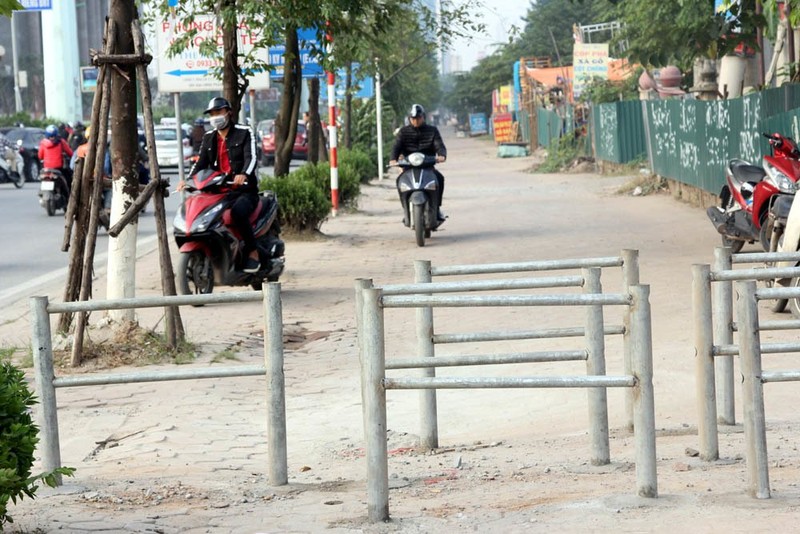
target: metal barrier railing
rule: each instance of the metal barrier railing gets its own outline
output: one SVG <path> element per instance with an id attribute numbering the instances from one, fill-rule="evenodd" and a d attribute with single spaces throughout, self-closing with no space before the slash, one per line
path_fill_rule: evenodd
<path id="1" fill-rule="evenodd" d="M 269 283 L 263 292 L 244 292 L 198 295 L 141 297 L 137 298 L 57 303 L 49 303 L 48 297 L 32 297 L 30 301 L 32 316 L 32 344 L 36 387 L 39 397 L 38 411 L 43 469 L 49 472 L 61 466 L 61 461 L 56 396 L 56 388 L 113 384 L 265 375 L 268 383 L 268 429 L 267 436 L 269 463 L 269 480 L 272 485 L 284 485 L 288 483 L 286 428 L 282 311 L 280 283 Z M 264 328 L 265 366 L 236 366 L 178 370 L 144 370 L 139 372 L 59 377 L 55 376 L 49 315 L 57 313 L 220 303 L 264 301 Z M 57 483 L 62 483 L 59 475 Z"/>
<path id="2" fill-rule="evenodd" d="M 542 278 L 508 279 L 448 282 L 432 282 L 434 276 L 451 276 L 532 272 L 594 268 L 622 267 L 622 291 L 639 282 L 638 250 L 621 250 L 621 256 L 481 264 L 442 266 L 432 266 L 430 261 L 418 260 L 414 262 L 415 284 L 396 284 L 380 286 L 386 296 L 420 293 L 431 294 L 455 292 L 513 289 L 543 289 L 559 287 L 581 287 L 584 282 L 583 277 L 574 275 Z M 417 350 L 419 357 L 428 358 L 435 357 L 435 345 L 440 344 L 567 337 L 581 337 L 585 335 L 584 328 L 556 328 L 522 331 L 504 331 L 438 334 L 434 330 L 433 311 L 430 306 L 416 308 Z M 420 446 L 429 449 L 438 448 L 438 426 L 436 390 L 421 391 L 420 400 Z M 624 342 L 623 365 L 625 374 L 630 374 L 631 358 L 628 349 L 630 345 L 626 332 L 630 317 L 627 307 L 623 314 L 623 325 L 604 326 L 604 335 L 623 335 Z M 632 393 L 627 390 L 624 396 L 626 417 L 625 426 L 629 431 L 633 428 L 633 407 Z M 424 376 L 435 376 L 435 365 L 422 366 Z M 356 291 L 365 286 L 366 281 L 356 281 Z M 395 362 L 390 362 L 387 368 L 394 368 Z M 357 303 L 357 317 L 361 310 Z"/>
<path id="3" fill-rule="evenodd" d="M 422 283 L 403 290 L 403 294 L 387 295 L 386 288 L 372 287 L 370 280 L 358 280 L 355 285 L 362 373 L 362 385 L 367 463 L 368 513 L 370 521 L 383 521 L 389 519 L 388 498 L 388 478 L 386 389 L 420 389 L 431 392 L 441 388 L 534 388 L 550 387 L 589 388 L 590 435 L 592 464 L 606 464 L 610 462 L 608 447 L 608 416 L 606 388 L 621 387 L 633 389 L 634 434 L 636 445 L 637 492 L 640 496 L 657 497 L 654 411 L 652 377 L 652 347 L 649 296 L 649 286 L 631 285 L 629 293 L 601 294 L 600 268 L 583 268 L 584 294 L 480 296 L 450 296 L 430 295 L 431 283 Z M 588 347 L 583 351 L 558 351 L 497 355 L 453 356 L 441 359 L 445 366 L 493 364 L 503 362 L 518 363 L 522 361 L 587 360 L 587 376 L 562 376 L 471 378 L 437 377 L 432 374 L 420 377 L 386 378 L 386 370 L 417 367 L 433 371 L 440 359 L 429 352 L 421 352 L 417 358 L 386 363 L 383 312 L 384 308 L 416 308 L 418 315 L 418 331 L 431 322 L 419 320 L 419 314 L 435 307 L 484 307 L 489 306 L 586 306 L 586 325 L 583 331 Z M 629 335 L 632 372 L 617 376 L 605 376 L 603 306 L 620 305 L 631 309 Z M 422 337 L 432 338 L 432 328 L 421 332 Z"/>
<path id="4" fill-rule="evenodd" d="M 800 276 L 800 267 L 732 269 L 732 265 L 761 262 L 800 261 L 800 253 L 761 253 L 731 254 L 729 248 L 719 247 L 715 249 L 713 270 L 708 264 L 697 264 L 693 266 L 693 280 L 692 284 L 695 346 L 696 360 L 695 364 L 698 410 L 698 430 L 700 457 L 708 462 L 719 458 L 718 424 L 735 425 L 735 415 L 733 357 L 739 354 L 739 347 L 733 343 L 733 333 L 739 329 L 733 318 L 732 282 L 743 280 L 770 280 Z M 760 326 L 761 330 L 784 330 L 800 327 L 800 321 L 766 321 Z M 764 353 L 784 352 L 792 348 L 792 344 L 777 343 L 763 345 L 761 349 Z"/>
<path id="5" fill-rule="evenodd" d="M 757 289 L 755 281 L 737 281 L 736 290 L 738 296 L 737 309 L 740 344 L 740 361 L 743 378 L 744 429 L 745 433 L 748 493 L 754 497 L 762 499 L 770 498 L 770 492 L 763 383 L 774 382 L 800 381 L 800 370 L 772 371 L 763 371 L 761 359 L 762 349 L 759 332 L 762 328 L 759 323 L 758 308 L 758 300 L 800 298 L 800 287 Z M 783 352 L 800 352 L 800 347 L 794 347 Z"/>

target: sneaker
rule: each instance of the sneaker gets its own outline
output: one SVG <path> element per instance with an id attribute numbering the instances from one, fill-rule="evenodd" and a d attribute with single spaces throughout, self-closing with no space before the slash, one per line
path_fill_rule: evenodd
<path id="1" fill-rule="evenodd" d="M 260 262 L 258 260 L 248 257 L 244 265 L 243 272 L 250 273 L 254 273 L 258 272 L 261 268 Z"/>
<path id="2" fill-rule="evenodd" d="M 447 218 L 447 217 L 441 209 L 438 209 L 438 211 L 437 218 L 439 222 L 444 222 Z"/>

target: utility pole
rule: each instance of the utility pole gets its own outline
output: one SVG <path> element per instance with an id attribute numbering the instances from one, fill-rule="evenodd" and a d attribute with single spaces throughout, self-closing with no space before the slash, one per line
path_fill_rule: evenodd
<path id="1" fill-rule="evenodd" d="M 136 118 L 136 73 L 134 65 L 119 65 L 120 70 L 111 69 L 111 120 L 110 125 L 112 142 L 110 148 L 112 169 L 113 191 L 111 211 L 111 225 L 115 223 L 138 195 L 139 189 L 137 156 L 138 152 L 138 136 Z M 112 299 L 135 297 L 135 269 L 138 221 L 134 220 L 125 227 L 116 238 L 109 238 L 107 298 Z M 110 52 L 114 55 L 135 53 L 131 25 L 135 15 L 134 0 L 109 0 L 109 19 L 114 23 L 117 33 L 117 48 Z M 119 323 L 136 320 L 134 310 L 109 310 L 109 317 Z"/>

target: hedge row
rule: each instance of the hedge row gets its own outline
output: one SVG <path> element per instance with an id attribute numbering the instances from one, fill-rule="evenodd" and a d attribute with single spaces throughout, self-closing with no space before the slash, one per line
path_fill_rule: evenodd
<path id="1" fill-rule="evenodd" d="M 327 217 L 331 209 L 330 166 L 327 162 L 316 164 L 306 164 L 286 176 L 278 178 L 270 177 L 262 178 L 259 185 L 261 190 L 272 190 L 277 196 L 280 205 L 279 216 L 281 226 L 297 232 L 318 230 Z M 360 193 L 360 184 L 368 182 L 374 175 L 369 156 L 361 150 L 342 151 L 339 160 L 339 202 L 342 207 L 356 208 Z"/>

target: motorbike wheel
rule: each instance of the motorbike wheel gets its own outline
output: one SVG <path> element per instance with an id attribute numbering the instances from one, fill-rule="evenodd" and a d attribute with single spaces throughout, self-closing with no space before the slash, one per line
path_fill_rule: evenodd
<path id="1" fill-rule="evenodd" d="M 15 177 L 12 173 L 12 176 L 14 180 L 14 184 L 17 189 L 22 188 L 25 183 L 25 178 L 24 173 L 17 172 Z"/>
<path id="2" fill-rule="evenodd" d="M 46 200 L 45 208 L 48 216 L 52 216 L 54 215 L 56 210 L 55 204 L 55 200 L 52 196 Z"/>
<path id="3" fill-rule="evenodd" d="M 422 248 L 425 244 L 424 209 L 424 206 L 414 205 L 412 206 L 413 213 L 412 217 L 415 231 L 416 244 Z"/>
<path id="4" fill-rule="evenodd" d="M 734 254 L 740 252 L 744 245 L 744 241 L 738 240 L 730 239 L 725 236 L 722 236 L 722 242 L 723 246 L 731 248 L 731 253 Z"/>
<path id="5" fill-rule="evenodd" d="M 794 319 L 800 319 L 800 298 L 792 298 L 794 299 L 789 299 L 788 303 L 789 307 Z M 793 278 L 790 287 L 796 287 L 800 286 L 800 278 Z"/>
<path id="6" fill-rule="evenodd" d="M 208 294 L 212 293 L 214 285 L 214 274 L 210 259 L 203 252 L 195 250 L 195 251 L 181 253 L 177 271 L 178 287 L 181 293 L 185 295 L 194 294 Z M 197 307 L 203 306 L 202 305 L 193 305 Z"/>
<path id="7" fill-rule="evenodd" d="M 772 235 L 773 227 L 768 217 L 764 217 L 761 222 L 761 226 L 759 234 L 759 240 L 765 252 L 770 252 L 770 244 Z"/>

